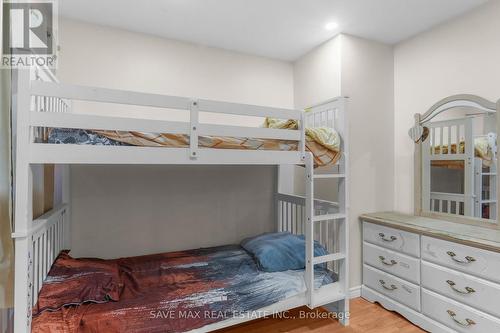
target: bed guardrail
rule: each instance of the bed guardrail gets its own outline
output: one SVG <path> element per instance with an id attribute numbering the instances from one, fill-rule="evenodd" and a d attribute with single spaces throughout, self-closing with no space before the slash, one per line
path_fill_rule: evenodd
<path id="1" fill-rule="evenodd" d="M 31 114 L 39 115 L 37 114 L 45 112 L 64 113 L 70 111 L 70 106 L 68 101 L 59 98 L 42 96 L 36 96 L 34 99 L 34 109 L 35 111 Z M 48 131 L 49 127 L 35 127 L 33 132 L 34 138 L 34 142 L 47 142 L 49 133 Z"/>
<path id="2" fill-rule="evenodd" d="M 338 122 L 338 118 L 340 115 L 338 109 L 334 109 L 330 108 L 328 104 L 323 108 L 318 108 L 313 111 L 306 111 L 305 118 L 306 126 L 313 127 L 325 127 L 334 128 Z"/>
<path id="3" fill-rule="evenodd" d="M 473 152 L 472 132 L 472 118 L 463 118 L 457 119 L 434 122 L 426 124 L 430 131 L 429 138 L 426 142 L 429 147 L 428 152 L 431 160 L 465 159 L 469 157 L 470 153 Z"/>
<path id="4" fill-rule="evenodd" d="M 445 213 L 457 215 L 464 215 L 464 206 L 466 198 L 465 194 L 444 193 L 438 192 L 430 192 L 430 205 L 431 211 L 442 213 Z"/>
<path id="5" fill-rule="evenodd" d="M 278 222 L 278 231 L 287 231 L 296 234 L 302 234 L 305 232 L 304 228 L 305 200 L 306 200 L 304 196 L 292 195 L 280 193 L 276 193 L 275 197 L 276 203 Z M 338 213 L 339 207 L 338 203 L 319 199 L 315 199 L 315 215 L 333 214 Z"/>
<path id="6" fill-rule="evenodd" d="M 38 294 L 47 275 L 51 267 L 57 256 L 66 246 L 67 229 L 66 217 L 68 208 L 66 204 L 62 204 L 46 213 L 33 221 L 32 227 L 29 231 L 23 232 L 16 232 L 12 234 L 12 238 L 28 238 L 31 244 L 28 248 L 28 298 L 27 303 L 28 305 L 27 314 L 29 318 L 31 315 L 31 307 L 35 305 L 38 298 Z"/>
<path id="7" fill-rule="evenodd" d="M 42 96 L 33 96 L 32 101 L 31 110 L 38 112 L 46 112 L 63 113 L 71 111 L 71 101 L 62 98 Z M 55 76 L 50 69 L 45 67 L 35 66 L 30 69 L 30 78 L 31 82 L 50 82 L 59 83 L 58 79 Z M 47 142 L 48 138 L 48 128 L 44 127 L 37 127 L 33 129 L 33 142 Z"/>
<path id="8" fill-rule="evenodd" d="M 275 199 L 277 214 L 277 228 L 279 232 L 289 232 L 293 234 L 305 235 L 306 232 L 305 227 L 305 197 L 280 193 L 275 193 Z M 339 224 L 338 219 L 342 214 L 339 213 L 339 205 L 337 202 L 315 199 L 314 202 L 315 215 L 331 215 L 332 218 L 316 225 L 314 232 L 314 239 L 324 246 L 329 253 L 336 253 L 340 251 L 340 233 Z M 334 270 L 333 265 L 329 269 Z"/>
<path id="9" fill-rule="evenodd" d="M 198 144 L 198 137 L 203 135 L 210 136 L 230 136 L 299 141 L 299 150 L 304 154 L 305 150 L 305 142 L 304 129 L 294 130 L 208 124 L 199 122 L 199 113 L 204 112 L 248 116 L 298 120 L 303 125 L 303 112 L 299 110 L 259 106 L 173 96 L 90 87 L 63 84 L 51 82 L 32 81 L 29 93 L 34 99 L 36 107 L 30 116 L 30 126 L 50 128 L 52 127 L 97 130 L 111 130 L 185 134 L 190 136 L 189 149 L 189 155 L 192 159 L 196 159 L 199 153 Z M 59 114 L 61 110 L 67 111 L 65 100 L 75 100 L 91 102 L 121 104 L 168 109 L 183 110 L 189 112 L 190 122 L 143 119 L 69 113 Z"/>

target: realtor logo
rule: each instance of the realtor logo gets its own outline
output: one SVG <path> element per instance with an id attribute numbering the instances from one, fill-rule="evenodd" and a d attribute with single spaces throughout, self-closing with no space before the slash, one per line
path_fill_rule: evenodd
<path id="1" fill-rule="evenodd" d="M 43 1 L 35 1 L 25 2 L 11 1 L 3 3 L 2 14 L 2 60 L 1 67 L 28 67 L 36 65 L 40 66 L 55 67 L 55 23 L 55 10 L 57 7 L 54 1 L 47 0 Z"/>

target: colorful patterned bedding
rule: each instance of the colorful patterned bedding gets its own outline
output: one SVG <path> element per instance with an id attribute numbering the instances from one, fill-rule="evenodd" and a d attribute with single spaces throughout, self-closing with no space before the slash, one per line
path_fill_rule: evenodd
<path id="1" fill-rule="evenodd" d="M 167 134 L 121 131 L 108 131 L 54 128 L 50 130 L 47 142 L 57 144 L 101 145 L 130 146 L 165 147 L 176 148 L 185 148 L 189 147 L 189 135 L 183 134 Z M 293 151 L 299 150 L 297 141 L 235 137 L 203 136 L 199 136 L 199 147 L 206 148 L 250 150 L 270 150 Z M 316 129 L 307 129 L 306 149 L 314 154 L 315 166 L 323 166 L 335 164 L 341 156 L 340 151 L 340 139 L 338 135 L 334 130 L 322 128 Z"/>
<path id="2" fill-rule="evenodd" d="M 93 303 L 66 307 L 53 312 L 47 311 L 34 315 L 32 323 L 32 332 L 38 333 L 85 332 L 149 332 L 185 332 L 237 316 L 247 315 L 256 316 L 252 312 L 301 293 L 305 291 L 304 270 L 267 273 L 259 271 L 253 258 L 238 245 L 226 246 L 112 260 L 118 263 L 121 278 L 124 286 L 119 300 L 98 304 Z M 315 287 L 338 281 L 335 274 L 323 269 L 315 269 Z"/>
<path id="3" fill-rule="evenodd" d="M 484 167 L 490 167 L 493 165 L 495 157 L 493 152 L 494 146 L 487 137 L 479 137 L 474 139 L 474 156 L 481 159 Z M 464 169 L 464 160 L 432 160 L 431 162 L 432 166 L 445 168 L 452 169 Z M 449 150 L 451 150 L 451 154 L 457 154 L 457 144 L 452 144 L 451 148 L 447 145 L 439 146 L 435 146 L 431 148 L 431 153 L 433 150 L 433 154 L 449 154 Z M 463 154 L 465 153 L 465 142 L 461 141 L 458 146 L 458 153 Z M 496 134 L 495 139 L 496 141 Z"/>

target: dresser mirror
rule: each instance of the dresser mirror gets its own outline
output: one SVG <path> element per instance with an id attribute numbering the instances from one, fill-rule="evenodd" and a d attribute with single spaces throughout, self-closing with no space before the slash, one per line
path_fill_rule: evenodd
<path id="1" fill-rule="evenodd" d="M 477 96 L 467 95 L 450 96 L 437 103 L 427 113 L 415 115 L 415 126 L 409 130 L 409 136 L 416 146 L 415 155 L 415 205 L 417 214 L 479 223 L 496 224 L 499 218 L 499 211 L 497 191 L 499 180 L 497 172 L 497 110 L 500 103 L 494 103 Z"/>

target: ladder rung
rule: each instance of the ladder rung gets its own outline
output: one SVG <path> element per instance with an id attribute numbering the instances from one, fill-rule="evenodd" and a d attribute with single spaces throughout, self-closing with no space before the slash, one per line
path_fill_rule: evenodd
<path id="1" fill-rule="evenodd" d="M 313 221 L 316 222 L 320 221 L 333 220 L 343 219 L 347 216 L 346 215 L 341 213 L 336 213 L 338 214 L 326 214 L 313 216 Z"/>
<path id="2" fill-rule="evenodd" d="M 341 253 L 335 253 L 331 254 L 322 256 L 314 257 L 313 260 L 313 264 L 319 264 L 345 259 L 345 254 Z"/>
<path id="3" fill-rule="evenodd" d="M 345 178 L 345 174 L 317 174 L 312 177 L 315 179 L 321 179 L 338 178 Z"/>

